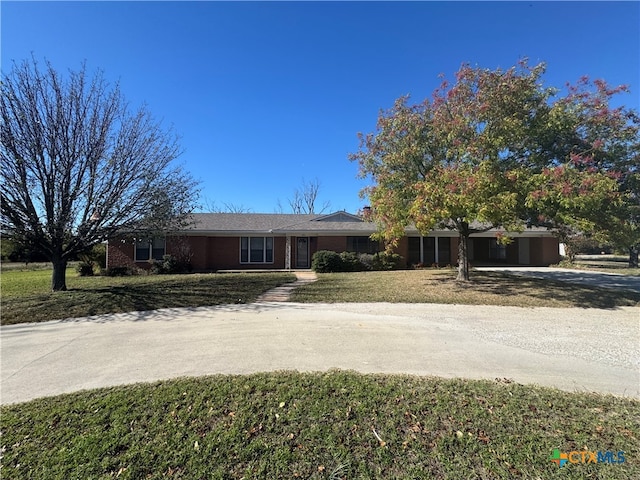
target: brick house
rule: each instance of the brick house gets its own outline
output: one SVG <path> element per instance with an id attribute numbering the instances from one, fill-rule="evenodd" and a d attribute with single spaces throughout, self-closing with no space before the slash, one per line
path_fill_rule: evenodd
<path id="1" fill-rule="evenodd" d="M 189 259 L 194 271 L 269 269 L 278 270 L 310 268 L 312 255 L 319 250 L 332 250 L 338 252 L 376 253 L 383 247 L 369 237 L 376 232 L 376 225 L 358 216 L 342 211 L 326 215 L 308 214 L 199 213 L 194 215 L 192 228 L 171 236 L 152 238 L 121 238 L 110 240 L 107 249 L 107 266 L 135 266 L 148 269 L 150 259 L 160 260 L 166 254 Z M 526 265 L 545 266 L 560 261 L 558 240 L 547 229 L 531 228 L 513 236 L 515 241 L 505 246 L 496 243 L 496 230 L 472 235 L 469 247 L 470 262 L 476 264 Z M 457 265 L 458 232 L 447 230 L 434 230 L 424 237 L 414 228 L 406 228 L 406 235 L 400 242 L 396 251 L 401 255 L 408 267 L 415 265 Z"/>

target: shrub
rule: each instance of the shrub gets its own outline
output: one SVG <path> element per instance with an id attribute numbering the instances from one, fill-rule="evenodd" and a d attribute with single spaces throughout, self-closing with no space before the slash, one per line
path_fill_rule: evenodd
<path id="1" fill-rule="evenodd" d="M 399 254 L 392 254 L 384 252 L 380 252 L 375 254 L 357 254 L 353 252 L 343 252 L 339 254 L 332 251 L 319 251 L 314 254 L 312 261 L 312 269 L 318 273 L 339 272 L 350 272 L 376 270 L 395 270 L 401 268 L 403 259 Z"/>
<path id="2" fill-rule="evenodd" d="M 162 274 L 166 273 L 163 268 L 162 261 L 157 260 L 153 259 L 149 259 L 148 262 L 150 266 L 150 267 L 148 271 L 150 274 Z"/>
<path id="3" fill-rule="evenodd" d="M 100 271 L 106 267 L 106 244 L 97 244 L 84 253 L 78 255 L 80 262 L 76 268 L 76 270 L 80 276 L 93 276 L 96 268 Z"/>
<path id="4" fill-rule="evenodd" d="M 401 268 L 403 258 L 399 254 L 383 252 L 379 252 L 374 255 L 373 264 L 373 270 L 396 270 Z"/>
<path id="5" fill-rule="evenodd" d="M 171 255 L 164 255 L 162 261 L 151 260 L 151 273 L 160 274 L 166 274 L 183 273 L 186 271 L 190 270 L 190 266 L 180 261 L 175 257 Z"/>
<path id="6" fill-rule="evenodd" d="M 129 267 L 125 266 L 114 266 L 106 269 L 104 272 L 105 275 L 113 277 L 133 275 L 134 273 Z"/>
<path id="7" fill-rule="evenodd" d="M 563 258 L 559 263 L 554 266 L 556 266 L 562 268 L 575 268 L 576 265 L 570 260 L 567 258 Z"/>
<path id="8" fill-rule="evenodd" d="M 358 259 L 361 265 L 361 270 L 368 271 L 374 270 L 375 262 L 375 254 L 363 253 L 358 255 Z"/>
<path id="9" fill-rule="evenodd" d="M 316 272 L 321 273 L 338 272 L 343 271 L 343 261 L 339 254 L 333 251 L 323 250 L 315 252 L 312 258 L 312 269 Z"/>
<path id="10" fill-rule="evenodd" d="M 82 261 L 76 266 L 76 270 L 80 277 L 88 276 L 93 276 L 94 274 L 94 265 L 92 262 L 88 261 Z"/>
<path id="11" fill-rule="evenodd" d="M 94 245 L 85 255 L 81 256 L 81 260 L 87 260 L 93 263 L 93 265 L 102 268 L 106 268 L 106 244 L 103 243 Z"/>
<path id="12" fill-rule="evenodd" d="M 611 246 L 603 244 L 592 238 L 582 235 L 578 235 L 569 239 L 567 243 L 567 247 L 576 254 L 597 254 L 606 253 L 608 254 L 612 252 Z"/>
<path id="13" fill-rule="evenodd" d="M 342 269 L 339 271 L 348 272 L 353 272 L 367 270 L 366 265 L 363 264 L 359 255 L 353 252 L 343 252 L 339 255 L 342 261 Z"/>

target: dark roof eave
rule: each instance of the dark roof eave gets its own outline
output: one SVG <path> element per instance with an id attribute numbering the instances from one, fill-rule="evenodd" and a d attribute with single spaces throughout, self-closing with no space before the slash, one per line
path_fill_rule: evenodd
<path id="1" fill-rule="evenodd" d="M 194 229 L 177 232 L 178 235 L 195 236 L 252 236 L 256 235 L 265 236 L 271 235 L 276 236 L 316 236 L 320 235 L 325 236 L 355 236 L 370 235 L 377 232 L 375 229 L 369 230 L 284 230 L 277 229 L 269 230 L 201 230 Z"/>
<path id="2" fill-rule="evenodd" d="M 250 236 L 320 236 L 360 236 L 371 235 L 378 232 L 376 228 L 370 229 L 319 230 L 299 229 L 301 230 L 289 229 L 251 230 L 201 230 L 195 229 L 180 231 L 175 233 L 176 235 L 195 236 L 216 236 L 227 237 Z M 526 229 L 522 232 L 509 232 L 502 229 L 493 229 L 483 232 L 473 233 L 470 237 L 494 237 L 499 232 L 515 238 L 528 237 L 547 237 L 554 236 L 553 232 L 549 230 L 540 228 L 541 229 Z M 454 230 L 442 229 L 444 230 L 433 230 L 424 236 L 458 237 L 458 233 Z M 411 236 L 421 236 L 420 232 L 414 228 L 406 228 L 405 234 Z"/>

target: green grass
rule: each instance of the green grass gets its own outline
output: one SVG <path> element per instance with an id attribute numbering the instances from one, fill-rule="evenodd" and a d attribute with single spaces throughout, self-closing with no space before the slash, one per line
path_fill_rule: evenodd
<path id="1" fill-rule="evenodd" d="M 640 478 L 640 401 L 605 395 L 572 393 L 511 383 L 359 374 L 335 371 L 323 374 L 285 373 L 203 377 L 88 391 L 0 407 L 0 475 L 3 479 L 138 478 L 227 479 L 379 479 L 383 478 L 492 479 L 619 479 Z M 261 292 L 295 278 L 286 274 L 167 275 L 128 277 L 80 277 L 71 269 L 68 275 L 69 292 L 49 293 L 50 269 L 2 269 L 2 324 L 156 308 L 252 302 Z M 342 302 L 367 301 L 462 303 L 530 306 L 569 306 L 607 308 L 640 303 L 640 295 L 509 276 L 497 273 L 475 273 L 470 285 L 457 285 L 450 270 L 320 274 L 318 282 L 298 289 L 294 301 Z M 549 460 L 554 448 L 566 453 L 576 450 L 624 452 L 624 464 L 570 464 L 560 468 Z"/>
<path id="2" fill-rule="evenodd" d="M 499 305 L 529 307 L 543 306 L 550 307 L 611 308 L 640 305 L 640 293 L 618 290 L 591 287 L 531 278 L 527 278 L 496 272 L 473 272 L 470 283 L 459 283 L 455 281 L 455 271 L 448 269 L 434 270 L 433 269 L 383 272 L 367 272 L 320 274 L 317 282 L 300 287 L 292 294 L 292 301 L 301 302 L 371 302 Z"/>
<path id="3" fill-rule="evenodd" d="M 296 280 L 293 274 L 279 273 L 207 274 L 175 275 L 147 275 L 123 277 L 80 277 L 72 267 L 67 270 L 68 292 L 50 293 L 51 269 L 31 268 L 3 269 L 0 278 L 2 301 L 1 324 L 46 321 L 56 319 L 162 308 L 244 303 L 251 303 L 263 292 L 278 285 Z M 504 305 L 528 307 L 542 306 L 553 307 L 607 308 L 640 305 L 640 293 L 597 288 L 509 275 L 497 272 L 473 272 L 471 282 L 464 284 L 455 282 L 455 272 L 449 269 L 321 274 L 317 282 L 299 288 L 292 294 L 292 302 L 387 302 Z"/>
<path id="4" fill-rule="evenodd" d="M 578 260 L 573 263 L 563 263 L 559 265 L 561 268 L 565 268 L 582 270 L 599 272 L 614 273 L 621 275 L 636 276 L 640 276 L 640 268 L 630 268 L 627 263 L 604 261 L 598 261 Z"/>
<path id="5" fill-rule="evenodd" d="M 5 271 L 16 271 L 14 270 L 23 271 L 41 270 L 46 269 L 51 270 L 51 262 L 35 262 L 31 263 L 17 262 L 2 262 L 0 265 L 0 270 L 4 272 Z M 69 262 L 69 267 L 75 266 L 79 262 Z"/>
<path id="6" fill-rule="evenodd" d="M 276 286 L 296 280 L 294 275 L 283 273 L 201 274 L 177 275 L 151 275 L 120 277 L 81 277 L 72 269 L 67 270 L 67 292 L 50 293 L 51 269 L 45 270 L 13 270 L 3 271 L 0 277 L 2 297 L 2 324 L 45 321 L 49 320 L 112 313 L 179 307 L 193 307 L 209 305 L 251 303 L 263 292 Z"/>
<path id="7" fill-rule="evenodd" d="M 243 376 L 216 376 L 88 391 L 1 407 L 2 479 L 139 478 L 226 479 L 403 479 L 426 478 L 449 479 L 472 478 L 495 479 L 640 478 L 640 402 L 630 399 L 525 386 L 507 382 L 444 380 L 403 376 L 364 375 L 335 371 L 319 374 L 280 373 Z M 549 460 L 554 448 L 566 453 L 576 450 L 624 452 L 625 464 L 569 464 L 560 468 Z"/>

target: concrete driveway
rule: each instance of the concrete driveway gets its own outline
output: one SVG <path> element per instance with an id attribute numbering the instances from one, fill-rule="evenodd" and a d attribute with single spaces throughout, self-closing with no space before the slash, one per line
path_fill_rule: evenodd
<path id="1" fill-rule="evenodd" d="M 632 290 L 630 291 L 640 292 L 640 276 L 632 276 L 613 273 L 560 268 L 542 267 L 477 267 L 476 270 L 481 271 L 498 271 L 518 275 L 586 285 L 591 286 L 615 289 Z"/>
<path id="2" fill-rule="evenodd" d="M 612 310 L 504 307 L 418 304 L 306 304 L 264 302 L 256 304 L 153 311 L 1 327 L 1 403 L 12 403 L 84 389 L 207 374 L 239 374 L 279 370 L 322 371 L 332 368 L 350 369 L 362 372 L 403 373 L 430 376 L 500 379 L 551 386 L 570 391 L 596 391 L 640 398 L 640 309 L 628 307 Z"/>

